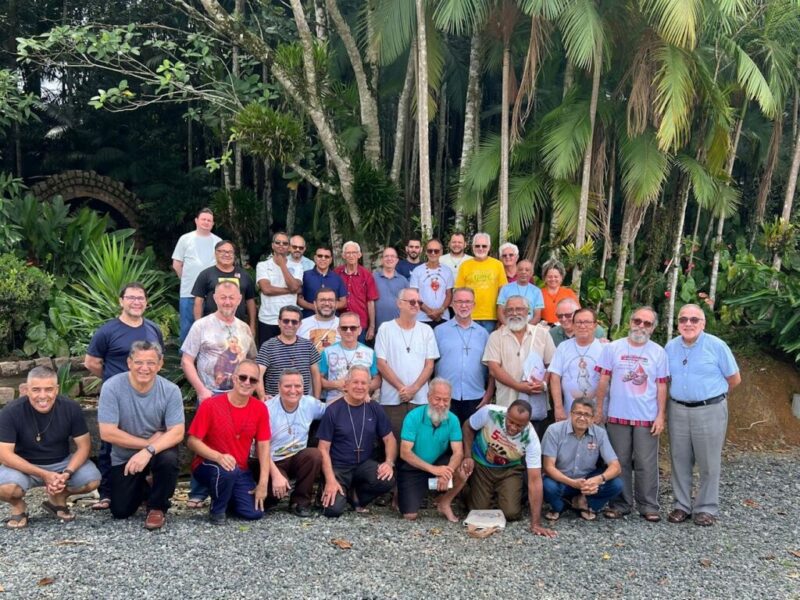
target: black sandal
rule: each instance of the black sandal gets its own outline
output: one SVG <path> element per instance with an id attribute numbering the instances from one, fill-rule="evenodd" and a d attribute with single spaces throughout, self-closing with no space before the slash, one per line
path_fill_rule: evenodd
<path id="1" fill-rule="evenodd" d="M 65 523 L 74 521 L 76 517 L 65 504 L 64 506 L 57 505 L 49 501 L 44 501 L 41 505 L 43 509 L 44 509 L 54 517 Z"/>
<path id="2" fill-rule="evenodd" d="M 28 527 L 29 516 L 27 512 L 17 514 L 13 514 L 3 520 L 6 529 L 14 530 L 21 529 Z M 19 525 L 19 523 L 24 520 L 24 524 Z M 11 526 L 11 523 L 18 523 L 14 526 Z"/>

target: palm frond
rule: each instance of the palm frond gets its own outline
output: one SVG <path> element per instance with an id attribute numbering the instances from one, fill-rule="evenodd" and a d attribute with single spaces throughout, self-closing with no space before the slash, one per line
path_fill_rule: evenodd
<path id="1" fill-rule="evenodd" d="M 589 106 L 587 101 L 575 101 L 574 95 L 568 95 L 563 104 L 546 115 L 543 122 L 544 130 L 544 139 L 542 149 L 544 161 L 552 177 L 556 179 L 567 179 L 574 176 L 580 166 L 585 148 L 590 136 Z"/>
<path id="2" fill-rule="evenodd" d="M 652 131 L 648 130 L 642 134 L 633 138 L 623 137 L 619 152 L 620 156 L 622 186 L 626 199 L 637 205 L 647 204 L 657 198 L 669 172 L 670 162 L 668 155 L 661 150 Z"/>
<path id="3" fill-rule="evenodd" d="M 440 29 L 460 35 L 467 35 L 476 27 L 480 26 L 485 22 L 491 8 L 491 2 L 484 0 L 440 0 L 434 9 L 433 16 L 434 23 Z"/>
<path id="4" fill-rule="evenodd" d="M 605 41 L 605 36 L 602 21 L 595 2 L 591 0 L 577 0 L 569 3 L 558 20 L 563 33 L 563 40 L 568 59 L 576 66 L 582 69 L 587 70 L 595 68 L 595 62 L 601 60 L 601 56 L 597 56 L 597 48 L 602 47 Z"/>
<path id="5" fill-rule="evenodd" d="M 698 32 L 702 15 L 702 0 L 648 0 L 645 4 L 645 14 L 653 20 L 655 28 L 662 38 L 668 43 L 678 47 L 690 50 L 696 47 L 698 36 Z"/>
<path id="6" fill-rule="evenodd" d="M 660 65 L 656 75 L 656 90 L 655 109 L 660 120 L 657 135 L 661 150 L 673 150 L 682 147 L 688 138 L 690 132 L 692 103 L 694 97 L 693 66 L 691 58 L 684 50 L 672 45 L 666 45 L 656 50 L 656 56 Z"/>
<path id="7" fill-rule="evenodd" d="M 699 205 L 704 208 L 708 208 L 712 202 L 718 191 L 718 186 L 716 181 L 712 175 L 707 171 L 705 167 L 694 158 L 685 154 L 680 154 L 675 157 L 675 162 L 679 169 L 683 173 L 688 177 L 692 191 Z"/>
<path id="8" fill-rule="evenodd" d="M 391 64 L 404 54 L 408 49 L 416 30 L 416 6 L 414 0 L 376 0 L 375 7 L 375 43 L 378 50 L 379 60 L 382 65 L 387 65 Z"/>

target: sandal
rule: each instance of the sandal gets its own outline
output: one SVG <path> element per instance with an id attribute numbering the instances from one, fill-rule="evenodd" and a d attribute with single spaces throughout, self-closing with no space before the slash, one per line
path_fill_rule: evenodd
<path id="1" fill-rule="evenodd" d="M 64 505 L 63 506 L 57 505 L 49 501 L 44 501 L 41 505 L 44 509 L 54 517 L 60 520 L 64 523 L 74 521 L 76 517 L 70 510 L 68 506 Z"/>
<path id="2" fill-rule="evenodd" d="M 615 520 L 623 517 L 625 513 L 619 510 L 613 509 L 607 509 L 603 511 L 603 516 L 607 519 Z"/>
<path id="3" fill-rule="evenodd" d="M 92 504 L 90 508 L 93 510 L 109 510 L 111 501 L 110 498 L 102 498 L 96 502 Z"/>
<path id="4" fill-rule="evenodd" d="M 588 521 L 592 521 L 596 520 L 597 516 L 595 512 L 590 509 L 580 510 L 580 517 L 584 520 Z"/>
<path id="5" fill-rule="evenodd" d="M 641 514 L 641 517 L 645 520 L 652 523 L 656 523 L 661 521 L 661 517 L 658 513 L 654 513 L 650 512 L 651 513 L 645 513 Z"/>
<path id="6" fill-rule="evenodd" d="M 559 512 L 553 511 L 549 511 L 545 513 L 544 518 L 548 520 L 548 521 L 555 522 L 559 520 L 561 515 Z"/>
<path id="7" fill-rule="evenodd" d="M 668 517 L 668 521 L 675 524 L 684 522 L 688 519 L 690 515 L 685 511 L 681 509 L 674 509 L 669 513 Z"/>
<path id="8" fill-rule="evenodd" d="M 701 512 L 694 515 L 694 524 L 700 526 L 713 526 L 716 521 L 716 517 L 709 513 Z"/>
<path id="9" fill-rule="evenodd" d="M 16 514 L 11 514 L 8 518 L 3 519 L 3 523 L 5 523 L 5 528 L 14 530 L 19 529 L 23 529 L 28 526 L 28 522 L 29 516 L 27 512 Z M 13 522 L 16 525 L 12 525 Z M 22 523 L 20 522 L 25 521 Z"/>
<path id="10" fill-rule="evenodd" d="M 204 500 L 190 499 L 186 501 L 186 507 L 189 509 L 200 509 L 204 507 Z"/>

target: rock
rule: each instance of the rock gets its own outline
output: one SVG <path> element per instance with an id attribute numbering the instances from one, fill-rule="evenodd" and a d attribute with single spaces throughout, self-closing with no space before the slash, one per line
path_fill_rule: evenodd
<path id="1" fill-rule="evenodd" d="M 98 396 L 100 391 L 100 379 L 94 376 L 81 377 L 80 386 L 81 395 L 86 396 Z"/>
<path id="2" fill-rule="evenodd" d="M 34 360 L 35 366 L 45 366 L 51 368 L 53 368 L 53 364 L 51 359 L 49 358 L 39 358 Z"/>
<path id="3" fill-rule="evenodd" d="M 19 374 L 25 374 L 31 370 L 35 365 L 35 360 L 24 360 L 18 362 L 19 368 Z"/>
<path id="4" fill-rule="evenodd" d="M 0 363 L 0 376 L 6 377 L 15 376 L 19 374 L 19 363 L 14 361 Z"/>
<path id="5" fill-rule="evenodd" d="M 70 363 L 71 359 L 68 357 L 57 357 L 53 359 L 53 361 L 56 369 L 59 369 L 66 364 Z"/>
<path id="6" fill-rule="evenodd" d="M 84 356 L 79 356 L 77 357 L 73 357 L 70 359 L 71 365 L 72 370 L 77 371 L 85 371 L 84 360 Z"/>
<path id="7" fill-rule="evenodd" d="M 3 406 L 11 401 L 15 399 L 15 389 L 12 387 L 0 387 L 0 406 Z"/>

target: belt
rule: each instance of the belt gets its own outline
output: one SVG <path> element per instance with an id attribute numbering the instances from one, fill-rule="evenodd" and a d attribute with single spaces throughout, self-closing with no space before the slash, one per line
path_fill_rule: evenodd
<path id="1" fill-rule="evenodd" d="M 673 402 L 683 406 L 690 407 L 697 407 L 713 405 L 719 403 L 727 399 L 727 393 L 725 393 L 702 401 L 694 402 L 686 402 L 678 400 L 673 398 Z"/>

